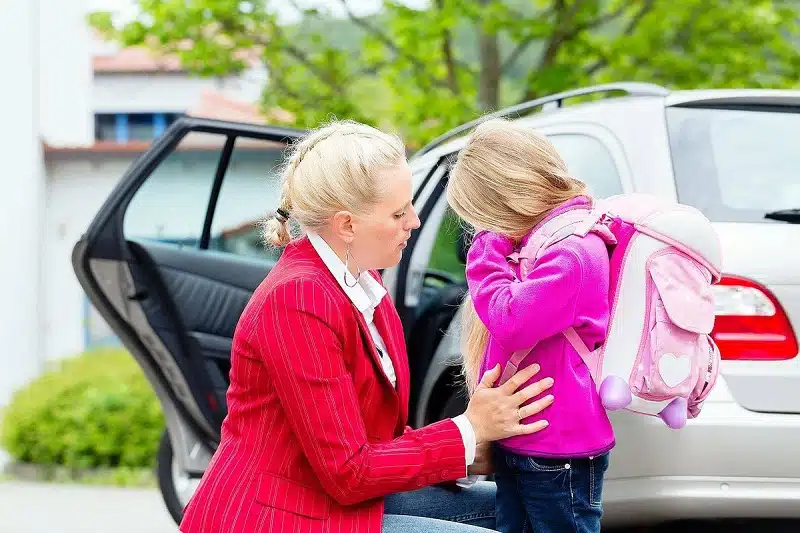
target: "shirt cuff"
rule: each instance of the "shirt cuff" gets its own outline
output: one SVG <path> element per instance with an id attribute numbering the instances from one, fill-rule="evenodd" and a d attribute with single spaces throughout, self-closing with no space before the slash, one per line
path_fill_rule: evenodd
<path id="1" fill-rule="evenodd" d="M 463 489 L 469 489 L 479 480 L 480 476 L 478 475 L 469 475 L 463 478 L 459 478 L 456 482 L 457 486 Z"/>
<path id="2" fill-rule="evenodd" d="M 452 419 L 459 429 L 464 443 L 466 467 L 468 467 L 474 463 L 476 452 L 476 438 L 473 427 L 464 413 Z"/>

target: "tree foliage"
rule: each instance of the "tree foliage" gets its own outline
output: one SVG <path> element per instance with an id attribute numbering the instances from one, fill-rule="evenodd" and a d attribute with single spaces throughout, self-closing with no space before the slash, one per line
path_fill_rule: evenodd
<path id="1" fill-rule="evenodd" d="M 296 114 L 297 126 L 310 127 L 333 116 L 358 120 L 401 132 L 412 147 L 479 114 L 545 94 L 598 82 L 626 80 L 654 82 L 673 88 L 724 87 L 796 87 L 800 66 L 797 42 L 798 1 L 760 0 L 601 0 L 429 0 L 424 8 L 413 8 L 396 0 L 383 0 L 380 12 L 366 17 L 355 12 L 348 0 L 319 0 L 313 8 L 294 3 L 299 18 L 284 24 L 269 0 L 138 0 L 139 16 L 134 20 L 115 25 L 112 13 L 101 12 L 90 15 L 92 25 L 123 45 L 145 45 L 159 52 L 176 54 L 191 73 L 207 76 L 220 76 L 241 71 L 253 60 L 264 62 L 270 77 L 263 94 L 263 105 L 280 107 Z"/>

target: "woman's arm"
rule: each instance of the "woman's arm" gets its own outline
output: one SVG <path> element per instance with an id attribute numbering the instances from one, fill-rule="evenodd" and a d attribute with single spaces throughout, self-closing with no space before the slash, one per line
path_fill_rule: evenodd
<path id="1" fill-rule="evenodd" d="M 560 243 L 551 247 L 543 254 L 525 280 L 518 280 L 506 258 L 513 252 L 514 246 L 509 238 L 495 233 L 481 232 L 474 239 L 468 254 L 466 273 L 470 293 L 476 312 L 494 339 L 510 352 L 532 347 L 538 342 L 570 327 L 574 322 L 578 295 L 581 290 L 582 278 L 582 262 L 575 250 Z"/>
<path id="2" fill-rule="evenodd" d="M 299 278 L 279 288 L 266 304 L 257 335 L 264 363 L 275 380 L 279 399 L 287 413 L 287 418 L 304 452 L 325 490 L 340 504 L 350 505 L 392 493 L 410 490 L 463 477 L 466 473 L 465 450 L 460 431 L 452 420 L 445 420 L 420 429 L 407 431 L 400 437 L 385 443 L 369 444 L 351 376 L 345 368 L 341 341 L 335 332 L 338 320 L 334 304 L 317 282 Z"/>

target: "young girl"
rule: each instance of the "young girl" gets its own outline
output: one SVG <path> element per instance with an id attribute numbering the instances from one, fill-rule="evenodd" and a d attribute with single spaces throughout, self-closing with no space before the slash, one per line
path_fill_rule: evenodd
<path id="1" fill-rule="evenodd" d="M 550 427 L 538 433 L 510 438 L 496 443 L 494 457 L 497 486 L 497 526 L 503 533 L 563 533 L 567 532 L 592 533 L 600 531 L 603 478 L 608 465 L 608 453 L 615 444 L 613 430 L 585 363 L 561 333 L 572 326 L 591 351 L 605 340 L 609 318 L 609 258 L 605 242 L 593 232 L 584 237 L 571 236 L 545 249 L 525 279 L 518 279 L 517 269 L 505 258 L 521 246 L 538 225 L 571 208 L 592 205 L 584 184 L 569 175 L 565 164 L 549 141 L 530 129 L 502 120 L 490 120 L 475 128 L 450 174 L 447 192 L 450 207 L 476 230 L 467 260 L 466 272 L 469 289 L 464 360 L 465 374 L 471 390 L 485 372 L 499 364 L 502 369 L 515 351 L 533 348 L 518 368 L 538 362 L 541 375 L 554 377 L 553 405 L 524 424 L 546 417 Z"/>

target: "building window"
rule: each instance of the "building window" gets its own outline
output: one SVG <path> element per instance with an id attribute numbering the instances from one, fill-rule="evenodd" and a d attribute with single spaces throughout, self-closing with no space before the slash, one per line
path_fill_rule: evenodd
<path id="1" fill-rule="evenodd" d="M 112 142 L 116 140 L 116 116 L 112 114 L 95 114 L 95 139 L 98 141 L 110 141 Z"/>
<path id="2" fill-rule="evenodd" d="M 100 141 L 105 141 L 123 144 L 133 141 L 151 141 L 162 135 L 167 128 L 181 115 L 177 113 L 97 113 L 95 117 L 95 140 Z"/>

